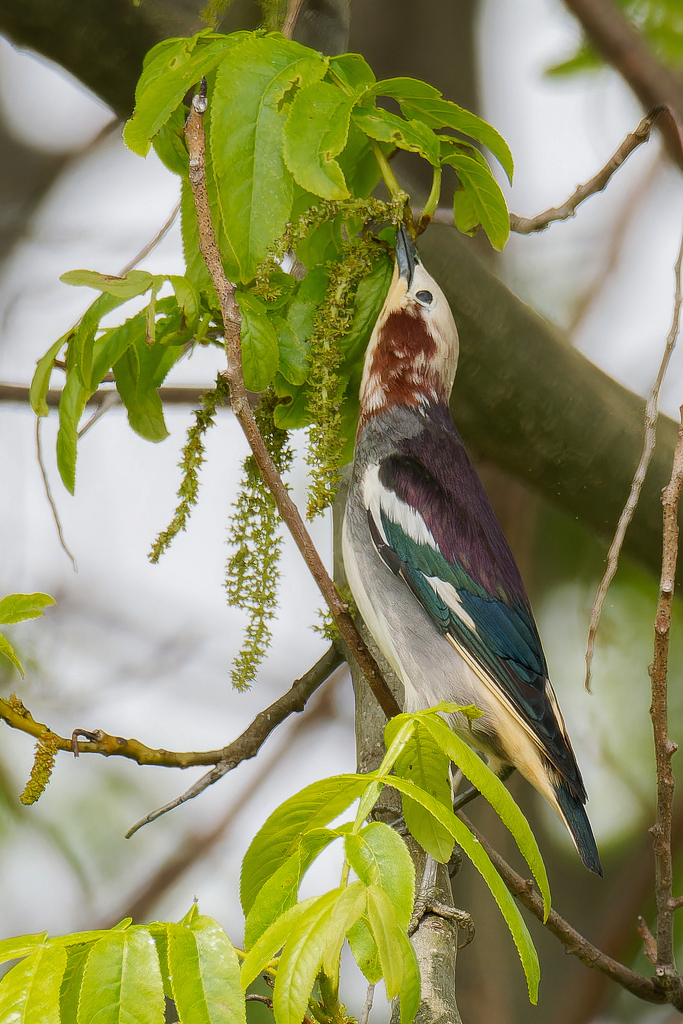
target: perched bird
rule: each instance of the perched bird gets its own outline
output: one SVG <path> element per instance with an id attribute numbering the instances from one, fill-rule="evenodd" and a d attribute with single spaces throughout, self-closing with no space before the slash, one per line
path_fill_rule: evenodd
<path id="1" fill-rule="evenodd" d="M 390 289 L 368 346 L 360 390 L 360 417 L 343 531 L 343 556 L 348 582 L 360 612 L 379 648 L 404 685 L 406 711 L 425 708 L 444 700 L 477 707 L 484 714 L 471 723 L 461 714 L 449 715 L 452 728 L 487 761 L 491 769 L 503 779 L 515 768 L 551 803 L 568 829 L 586 868 L 602 876 L 597 848 L 584 807 L 587 796 L 552 685 L 534 617 L 515 560 L 448 410 L 458 355 L 458 333 L 444 293 L 423 266 L 404 227 L 397 231 L 396 264 Z"/>

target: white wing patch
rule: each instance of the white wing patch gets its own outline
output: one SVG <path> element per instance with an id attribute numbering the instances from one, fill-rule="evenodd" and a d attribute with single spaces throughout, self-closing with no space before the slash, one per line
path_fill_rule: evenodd
<path id="1" fill-rule="evenodd" d="M 402 501 L 391 491 L 384 487 L 379 480 L 379 464 L 373 464 L 368 467 L 363 477 L 362 488 L 364 505 L 371 513 L 377 527 L 385 542 L 389 544 L 383 528 L 381 514 L 382 510 L 394 522 L 417 544 L 427 545 L 436 550 L 440 550 L 431 532 L 418 512 Z"/>
<path id="2" fill-rule="evenodd" d="M 425 576 L 426 581 L 428 582 L 436 594 L 467 627 L 472 633 L 477 634 L 477 629 L 476 624 L 467 611 L 463 608 L 462 603 L 457 591 L 454 586 L 438 577 Z"/>

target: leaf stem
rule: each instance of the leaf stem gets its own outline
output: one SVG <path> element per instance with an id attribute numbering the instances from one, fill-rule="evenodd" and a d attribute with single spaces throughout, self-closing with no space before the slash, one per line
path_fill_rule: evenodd
<path id="1" fill-rule="evenodd" d="M 440 165 L 433 168 L 433 178 L 431 190 L 426 203 L 423 209 L 417 225 L 417 233 L 420 234 L 427 228 L 438 206 L 441 190 L 442 168 Z"/>
<path id="2" fill-rule="evenodd" d="M 400 187 L 386 157 L 377 141 L 369 137 L 370 145 L 377 161 L 385 184 L 392 200 L 396 200 L 399 196 L 404 195 L 403 191 Z"/>

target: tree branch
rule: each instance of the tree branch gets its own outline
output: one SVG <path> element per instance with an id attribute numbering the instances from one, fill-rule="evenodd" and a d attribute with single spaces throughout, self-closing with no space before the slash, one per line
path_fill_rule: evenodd
<path id="1" fill-rule="evenodd" d="M 232 409 L 244 432 L 264 481 L 274 498 L 281 516 L 288 528 L 327 604 L 341 635 L 360 667 L 387 717 L 391 717 L 401 710 L 357 629 L 346 604 L 339 595 L 311 539 L 299 512 L 277 470 L 257 427 L 249 402 L 242 372 L 240 336 L 237 328 L 239 324 L 239 310 L 234 297 L 234 287 L 227 282 L 216 242 L 205 183 L 205 145 L 203 117 L 207 105 L 205 92 L 203 88 L 194 98 L 185 131 L 190 158 L 190 181 L 197 211 L 199 227 L 199 244 L 220 303 L 226 327 L 226 346 L 228 365 L 225 375 L 230 387 Z"/>
<path id="2" fill-rule="evenodd" d="M 674 270 L 675 288 L 672 321 L 657 375 L 647 399 L 645 411 L 645 428 L 642 452 L 632 482 L 628 498 L 620 516 L 608 554 L 606 569 L 597 590 L 591 610 L 585 659 L 586 666 L 585 683 L 586 689 L 590 689 L 591 669 L 596 637 L 605 597 L 618 567 L 619 557 L 626 533 L 637 507 L 643 485 L 656 443 L 656 428 L 659 415 L 659 394 L 679 333 L 681 307 L 683 300 L 683 295 L 681 287 L 681 270 L 683 262 L 683 233 Z"/>
<path id="3" fill-rule="evenodd" d="M 243 761 L 254 757 L 270 734 L 292 713 L 302 711 L 311 696 L 342 662 L 342 658 L 333 645 L 312 668 L 292 684 L 291 688 L 257 716 L 239 737 L 221 749 L 199 752 L 178 752 L 151 748 L 137 740 L 110 735 L 100 730 L 95 731 L 76 729 L 70 738 L 61 737 L 51 732 L 46 725 L 38 723 L 14 694 L 8 699 L 0 698 L 0 719 L 10 726 L 39 739 L 48 731 L 54 737 L 57 750 L 73 752 L 75 756 L 86 753 L 125 757 L 140 764 L 184 769 L 190 767 L 222 764 L 225 768 L 223 774 L 233 769 Z"/>
<path id="4" fill-rule="evenodd" d="M 532 217 L 527 218 L 513 213 L 509 214 L 511 231 L 521 234 L 529 234 L 545 230 L 552 222 L 565 220 L 574 216 L 579 205 L 587 199 L 605 188 L 614 174 L 623 164 L 633 151 L 643 143 L 649 140 L 653 126 L 662 113 L 666 113 L 673 122 L 674 130 L 679 131 L 680 126 L 674 110 L 669 105 L 660 105 L 649 112 L 640 122 L 634 131 L 628 134 L 604 166 L 588 181 L 578 186 L 572 194 L 560 206 L 550 208 Z M 451 208 L 441 208 L 436 210 L 431 219 L 436 223 L 454 226 L 454 216 Z"/>
<path id="5" fill-rule="evenodd" d="M 669 1003 L 667 993 L 658 978 L 647 978 L 636 973 L 604 953 L 587 940 L 552 909 L 544 926 L 558 938 L 568 952 L 576 957 L 587 966 L 604 974 L 642 1000 L 652 1003 Z M 530 880 L 526 880 L 516 873 L 463 813 L 459 811 L 459 816 L 482 845 L 509 890 L 539 921 L 543 923 L 543 901 Z"/>
<path id="6" fill-rule="evenodd" d="M 662 496 L 664 526 L 662 564 L 655 630 L 654 649 L 654 660 L 649 669 L 652 693 L 651 713 L 656 758 L 657 804 L 656 822 L 651 829 L 655 858 L 655 898 L 657 910 L 656 940 L 657 946 L 656 973 L 669 993 L 670 1000 L 679 1010 L 683 1008 L 683 981 L 678 973 L 675 963 L 673 934 L 675 905 L 672 894 L 673 873 L 672 852 L 672 813 L 674 786 L 671 759 L 678 747 L 668 736 L 667 679 L 669 638 L 678 549 L 678 506 L 683 484 L 683 406 L 671 478 Z"/>
<path id="7" fill-rule="evenodd" d="M 322 719 L 333 717 L 333 701 L 332 697 L 335 680 L 331 680 L 331 685 L 324 690 L 309 712 L 295 723 L 269 757 L 259 758 L 255 774 L 226 811 L 210 829 L 203 831 L 191 830 L 134 894 L 128 896 L 119 909 L 108 916 L 99 927 L 110 928 L 125 917 L 132 917 L 135 922 L 147 920 L 162 896 L 190 869 L 206 856 L 222 841 L 241 812 L 254 799 L 261 788 L 271 777 L 285 753 Z"/>
<path id="8" fill-rule="evenodd" d="M 671 106 L 679 118 L 683 120 L 683 82 L 679 76 L 660 62 L 654 55 L 641 35 L 629 23 L 622 12 L 612 0 L 565 0 L 565 5 L 577 18 L 601 54 L 622 76 L 639 98 L 645 109 L 665 105 Z M 663 127 L 671 156 L 683 168 L 683 153 L 679 135 L 665 122 Z"/>

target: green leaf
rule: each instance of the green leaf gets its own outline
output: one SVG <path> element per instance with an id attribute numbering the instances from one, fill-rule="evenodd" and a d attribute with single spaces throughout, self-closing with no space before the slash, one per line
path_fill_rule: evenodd
<path id="1" fill-rule="evenodd" d="M 189 170 L 189 155 L 185 144 L 184 129 L 187 113 L 186 108 L 181 104 L 172 114 L 168 120 L 154 137 L 152 143 L 155 152 L 164 165 L 173 173 L 187 181 Z"/>
<path id="2" fill-rule="evenodd" d="M 96 344 L 95 339 L 101 319 L 106 315 L 123 304 L 128 299 L 103 293 L 96 299 L 86 311 L 75 331 L 67 352 L 67 384 L 68 377 L 75 369 L 79 376 L 83 385 L 88 392 L 93 392 L 99 380 L 93 384 L 93 373 L 92 368 Z"/>
<path id="3" fill-rule="evenodd" d="M 349 53 L 333 57 L 330 61 L 330 71 L 339 76 L 346 85 L 355 92 L 363 87 L 373 85 L 376 80 L 374 73 L 363 57 L 359 54 L 353 53 Z"/>
<path id="4" fill-rule="evenodd" d="M 465 776 L 479 791 L 492 806 L 511 833 L 522 855 L 528 864 L 538 885 L 544 901 L 544 916 L 546 920 L 550 909 L 551 898 L 546 869 L 535 838 L 525 817 L 504 785 L 480 758 L 453 732 L 445 721 L 435 715 L 422 717 L 421 727 L 428 731 L 444 752 L 461 770 Z"/>
<path id="5" fill-rule="evenodd" d="M 515 942 L 526 977 L 531 1002 L 536 1004 L 540 977 L 540 970 L 537 954 L 525 923 L 514 900 L 482 847 L 462 821 L 430 795 L 411 783 L 395 776 L 386 776 L 383 781 L 419 802 L 446 827 L 480 873 L 496 900 Z"/>
<path id="6" fill-rule="evenodd" d="M 244 378 L 247 389 L 254 392 L 261 392 L 271 383 L 278 369 L 279 357 L 278 339 L 273 326 L 268 317 L 265 305 L 255 296 L 239 289 L 234 293 L 242 315 L 241 342 Z"/>
<path id="7" fill-rule="evenodd" d="M 293 843 L 301 833 L 325 826 L 349 807 L 368 785 L 367 777 L 356 775 L 340 775 L 313 783 L 280 805 L 270 816 L 252 841 L 243 860 L 240 885 L 242 907 L 245 915 L 249 913 L 258 893 L 265 882 L 291 854 Z"/>
<path id="8" fill-rule="evenodd" d="M 23 677 L 25 677 L 25 672 L 12 646 L 4 635 L 0 633 L 0 653 L 9 659 L 18 670 Z"/>
<path id="9" fill-rule="evenodd" d="M 56 601 L 51 597 L 42 593 L 32 594 L 11 594 L 0 600 L 0 624 L 10 624 L 42 616 L 44 608 L 54 605 Z"/>
<path id="10" fill-rule="evenodd" d="M 0 1021 L 4 1024 L 60 1024 L 60 988 L 67 960 L 66 951 L 62 948 L 41 946 L 33 951 L 28 957 L 9 971 L 0 983 Z"/>
<path id="11" fill-rule="evenodd" d="M 56 444 L 58 468 L 65 487 L 73 496 L 75 488 L 75 476 L 77 455 L 78 427 L 89 395 L 74 369 L 69 369 L 65 386 L 60 397 L 59 408 L 59 427 Z"/>
<path id="12" fill-rule="evenodd" d="M 136 88 L 136 104 L 133 116 L 125 125 L 123 133 L 124 142 L 134 152 L 143 157 L 148 154 L 152 138 L 166 122 L 192 86 L 197 84 L 221 59 L 229 50 L 237 45 L 248 33 L 235 33 L 230 36 L 223 35 L 211 38 L 207 33 L 200 33 L 192 38 L 167 39 L 148 52 L 144 67 Z"/>
<path id="13" fill-rule="evenodd" d="M 379 141 L 390 143 L 399 148 L 418 153 L 435 167 L 440 163 L 439 143 L 435 134 L 420 120 L 405 120 L 397 115 L 380 108 L 375 108 L 370 112 L 362 108 L 353 112 L 354 123 L 368 136 Z"/>
<path id="14" fill-rule="evenodd" d="M 289 322 L 281 317 L 272 317 L 271 322 L 276 331 L 279 351 L 279 371 L 288 382 L 296 386 L 304 384 L 308 375 L 310 364 L 310 347 L 307 341 L 302 339 L 292 327 Z"/>
<path id="15" fill-rule="evenodd" d="M 75 1024 L 78 1018 L 78 1007 L 84 971 L 93 943 L 87 942 L 78 945 L 64 947 L 67 958 L 60 993 L 60 1018 L 61 1024 Z"/>
<path id="16" fill-rule="evenodd" d="M 113 931 L 93 945 L 83 972 L 77 1024 L 121 1024 L 130 1020 L 138 1024 L 163 1024 L 165 1006 L 159 961 L 153 937 L 146 928 L 140 926 L 121 931 Z"/>
<path id="17" fill-rule="evenodd" d="M 155 277 L 146 271 L 132 270 L 124 277 L 103 274 L 88 270 L 75 270 L 62 274 L 60 279 L 63 283 L 75 286 L 84 286 L 92 288 L 121 299 L 127 300 L 142 294 L 151 288 L 154 283 L 161 282 L 163 278 Z"/>
<path id="18" fill-rule="evenodd" d="M 377 886 L 369 886 L 367 890 L 367 911 L 369 924 L 378 949 L 386 991 L 387 998 L 392 999 L 400 992 L 403 970 L 404 953 L 400 937 L 403 931 L 399 925 L 394 905 L 386 893 Z"/>
<path id="19" fill-rule="evenodd" d="M 356 93 L 348 97 L 335 86 L 327 82 L 316 82 L 301 89 L 294 98 L 285 127 L 284 142 L 284 159 L 289 170 L 299 185 L 309 192 L 328 200 L 341 200 L 349 198 L 350 194 L 341 168 L 335 159 L 345 147 L 348 137 L 351 112 L 358 99 Z"/>
<path id="20" fill-rule="evenodd" d="M 174 359 L 178 358 L 177 350 L 156 344 L 150 347 L 145 340 L 144 329 L 137 328 L 139 332 L 135 338 L 135 344 L 131 344 L 124 354 L 113 366 L 117 389 L 126 408 L 130 425 L 141 437 L 154 442 L 160 442 L 168 436 L 161 400 L 157 391 L 158 367 L 164 357 Z M 145 313 L 138 314 L 141 325 L 145 323 Z"/>
<path id="21" fill-rule="evenodd" d="M 348 187 L 352 195 L 363 198 L 370 196 L 377 184 L 381 178 L 381 172 L 375 155 L 369 143 L 367 136 L 356 126 L 352 120 L 349 125 L 348 141 L 345 148 L 339 155 L 338 162 Z M 380 148 L 387 154 L 391 152 L 392 147 L 385 144 L 379 143 Z"/>
<path id="22" fill-rule="evenodd" d="M 214 171 L 222 217 L 228 241 L 237 262 L 241 282 L 249 281 L 273 242 L 282 235 L 292 209 L 293 193 L 292 179 L 283 160 L 284 128 L 295 90 L 322 78 L 327 68 L 325 61 L 316 53 L 275 33 L 264 36 L 249 36 L 229 51 L 218 70 L 211 100 L 211 144 Z"/>
<path id="23" fill-rule="evenodd" d="M 245 950 L 249 950 L 274 921 L 291 906 L 296 903 L 301 880 L 305 872 L 319 853 L 340 836 L 341 832 L 325 829 L 316 829 L 300 836 L 296 849 L 262 886 L 246 919 L 245 926 Z"/>
<path id="24" fill-rule="evenodd" d="M 511 182 L 514 168 L 512 156 L 506 142 L 491 125 L 450 101 L 442 99 L 439 91 L 426 83 L 408 78 L 396 78 L 378 82 L 370 93 L 394 98 L 398 100 L 405 117 L 417 117 L 429 128 L 449 127 L 479 141 L 485 145 L 501 164 Z"/>
<path id="25" fill-rule="evenodd" d="M 415 783 L 449 809 L 452 805 L 452 791 L 449 771 L 450 759 L 442 750 L 428 731 L 418 724 L 411 740 L 396 762 L 394 769 L 397 775 Z M 452 854 L 454 842 L 452 835 L 420 804 L 404 796 L 402 802 L 406 825 L 417 842 L 438 862 L 446 863 Z"/>
<path id="26" fill-rule="evenodd" d="M 327 948 L 335 942 L 337 931 L 333 917 L 333 909 L 341 898 L 348 899 L 347 893 L 353 886 L 343 889 L 335 889 L 318 898 L 294 924 L 285 944 L 278 966 L 273 1002 L 274 1013 L 278 1024 L 300 1024 L 305 1013 L 315 980 L 322 963 Z M 358 896 L 358 890 L 354 888 L 351 894 L 352 900 Z M 365 887 L 360 883 L 355 883 L 363 892 L 363 904 Z"/>
<path id="27" fill-rule="evenodd" d="M 360 970 L 370 984 L 375 984 L 382 979 L 382 968 L 376 943 L 368 924 L 366 916 L 356 922 L 348 932 L 347 937 L 353 955 Z"/>
<path id="28" fill-rule="evenodd" d="M 415 871 L 413 863 L 405 843 L 392 827 L 382 822 L 372 822 L 355 835 L 346 835 L 345 840 L 346 857 L 359 879 L 367 885 L 376 885 L 388 895 L 394 905 L 400 926 L 407 929 L 412 913 L 415 888 Z"/>
<path id="29" fill-rule="evenodd" d="M 454 214 L 456 227 L 466 233 L 471 233 L 481 224 L 495 249 L 502 250 L 507 240 L 510 230 L 509 213 L 501 190 L 489 168 L 473 157 L 455 152 L 443 160 L 455 168 L 460 180 L 461 188 L 454 193 Z"/>
<path id="30" fill-rule="evenodd" d="M 361 881 L 349 884 L 344 888 L 331 908 L 329 923 L 325 924 L 324 936 L 325 948 L 322 963 L 322 969 L 327 976 L 333 978 L 338 974 L 341 950 L 348 932 L 356 923 L 365 911 L 367 902 L 367 887 Z"/>
<path id="31" fill-rule="evenodd" d="M 277 405 L 274 412 L 274 422 L 276 426 L 284 430 L 292 430 L 302 428 L 312 421 L 308 406 L 308 401 L 310 394 L 309 386 L 295 386 L 288 383 L 282 375 L 277 374 L 274 381 L 275 394 L 284 401 Z"/>
<path id="32" fill-rule="evenodd" d="M 121 325 L 106 332 L 96 339 L 93 345 L 92 378 L 93 385 L 99 384 L 111 368 L 122 358 L 129 348 L 145 340 L 145 313 L 140 313 L 128 319 Z"/>
<path id="33" fill-rule="evenodd" d="M 55 360 L 63 346 L 70 340 L 74 332 L 70 330 L 55 342 L 38 362 L 32 381 L 30 389 L 30 402 L 33 410 L 37 416 L 43 417 L 49 415 L 49 408 L 46 402 L 46 397 Z"/>
<path id="34" fill-rule="evenodd" d="M 0 941 L 0 964 L 15 959 L 27 956 L 34 951 L 38 947 L 44 945 L 48 935 L 48 931 L 9 938 Z"/>
<path id="35" fill-rule="evenodd" d="M 407 935 L 401 931 L 399 936 L 403 954 L 403 974 L 399 996 L 400 1002 L 400 1024 L 411 1024 L 417 1014 L 420 1005 L 421 993 L 421 983 L 419 967 L 415 951 Z"/>
<path id="36" fill-rule="evenodd" d="M 241 970 L 241 988 L 246 989 L 263 970 L 269 962 L 282 947 L 289 938 L 293 929 L 301 917 L 305 915 L 310 908 L 319 901 L 319 897 L 314 896 L 291 907 L 274 922 L 258 940 L 249 952 L 243 962 Z"/>
<path id="37" fill-rule="evenodd" d="M 196 287 L 186 276 L 170 275 L 168 279 L 174 290 L 178 304 L 181 308 L 186 328 L 190 333 L 195 331 L 198 323 L 200 307 L 200 299 Z"/>
<path id="38" fill-rule="evenodd" d="M 220 925 L 209 917 L 197 915 L 188 927 L 174 924 L 168 924 L 168 964 L 175 1004 L 182 1024 L 245 1024 L 246 1018 L 245 1003 L 241 988 L 239 966 L 234 948 Z"/>

